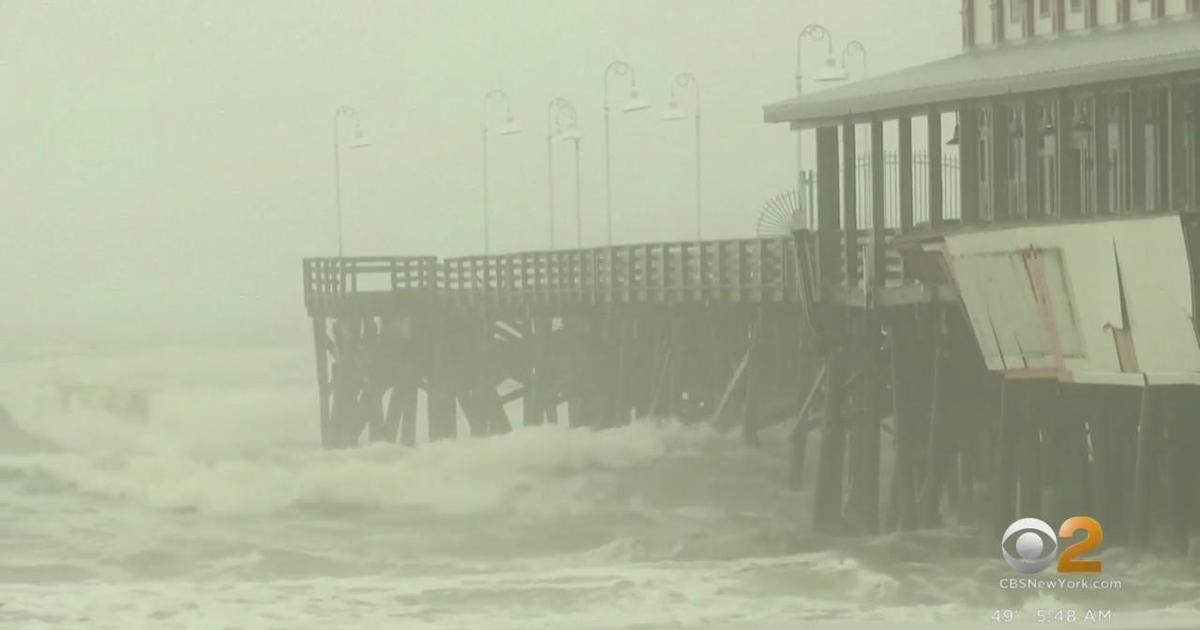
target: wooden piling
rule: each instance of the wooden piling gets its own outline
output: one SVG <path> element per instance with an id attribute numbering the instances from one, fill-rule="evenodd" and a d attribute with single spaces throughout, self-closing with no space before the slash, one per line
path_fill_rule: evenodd
<path id="1" fill-rule="evenodd" d="M 330 416 L 331 392 L 329 366 L 330 341 L 327 332 L 327 321 L 324 317 L 314 316 L 312 320 L 312 326 L 315 352 L 316 356 L 316 367 L 318 390 L 320 433 L 322 448 L 330 448 L 334 446 L 334 441 Z"/>
<path id="2" fill-rule="evenodd" d="M 845 429 L 841 415 L 843 402 L 843 356 L 839 348 L 833 347 L 825 357 L 826 390 L 825 415 L 822 427 L 820 450 L 813 509 L 814 530 L 825 533 L 836 533 L 842 528 L 842 513 L 843 469 L 845 453 Z"/>
<path id="3" fill-rule="evenodd" d="M 1148 547 L 1151 539 L 1151 516 L 1154 461 L 1158 453 L 1160 424 L 1157 403 L 1158 391 L 1147 384 L 1142 388 L 1140 401 L 1135 469 L 1134 506 L 1131 525 L 1131 543 L 1139 547 Z"/>
<path id="4" fill-rule="evenodd" d="M 427 418 L 429 439 L 433 441 L 457 437 L 457 406 L 456 401 L 458 384 L 455 372 L 455 359 L 453 351 L 451 324 L 445 320 L 448 314 L 442 313 L 429 317 L 429 323 L 432 329 L 431 373 L 427 393 Z"/>
<path id="5" fill-rule="evenodd" d="M 874 313 L 867 311 L 862 318 L 859 361 L 863 376 L 861 384 L 861 413 L 852 421 L 851 459 L 852 477 L 851 490 L 847 505 L 848 519 L 856 532 L 864 534 L 876 534 L 879 526 L 880 478 L 880 381 L 878 368 L 880 339 L 878 322 Z"/>
<path id="6" fill-rule="evenodd" d="M 997 419 L 1000 425 L 997 432 L 999 439 L 995 447 L 993 463 L 992 500 L 993 509 L 992 520 L 992 531 L 994 536 L 1000 537 L 1016 517 L 1017 485 L 1017 476 L 1015 468 L 1018 447 L 1026 426 L 1024 422 L 1024 392 L 1020 389 L 1021 383 L 1005 378 L 1000 384 L 1000 407 Z"/>
<path id="7" fill-rule="evenodd" d="M 951 428 L 945 416 L 946 376 L 946 355 L 945 312 L 939 308 L 932 319 L 933 333 L 933 346 L 931 376 L 932 384 L 930 393 L 928 445 L 926 451 L 926 472 L 920 500 L 922 526 L 927 528 L 941 526 L 940 504 L 947 470 L 954 455 L 953 442 L 949 435 Z"/>

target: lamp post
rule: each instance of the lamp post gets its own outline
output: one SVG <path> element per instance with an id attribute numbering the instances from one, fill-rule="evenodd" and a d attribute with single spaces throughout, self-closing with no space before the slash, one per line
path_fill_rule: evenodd
<path id="1" fill-rule="evenodd" d="M 485 94 L 483 102 L 482 131 L 481 135 L 482 141 L 483 214 L 483 230 L 484 254 L 488 255 L 490 251 L 490 217 L 489 194 L 488 159 L 488 140 L 489 132 L 488 123 L 489 105 L 495 101 L 503 102 L 505 109 L 505 121 L 498 131 L 499 135 L 513 135 L 521 133 L 521 129 L 515 122 L 512 115 L 511 105 L 508 95 L 501 89 L 492 89 Z"/>
<path id="2" fill-rule="evenodd" d="M 852 40 L 845 45 L 842 52 L 842 70 L 848 75 L 847 65 L 846 60 L 848 56 L 859 56 L 861 60 L 863 78 L 868 74 L 867 53 L 866 49 L 862 42 L 858 40 Z"/>
<path id="3" fill-rule="evenodd" d="M 369 147 L 369 144 L 364 137 L 358 112 L 354 108 L 347 106 L 341 106 L 335 109 L 333 119 L 333 148 L 334 158 L 335 200 L 337 216 L 338 254 L 339 258 L 343 257 L 344 251 L 343 224 L 343 214 L 341 190 L 341 177 L 340 156 L 343 143 L 341 138 L 342 118 L 350 118 L 354 125 L 354 133 L 353 142 L 347 147 L 353 149 Z"/>
<path id="4" fill-rule="evenodd" d="M 804 39 L 827 42 L 827 53 L 824 66 L 815 79 L 821 82 L 837 82 L 845 79 L 844 71 L 840 69 L 834 56 L 834 47 L 832 33 L 825 27 L 816 23 L 807 25 L 797 34 L 795 83 L 797 101 L 802 95 L 803 81 L 803 60 L 802 53 Z M 803 167 L 803 130 L 797 130 L 797 195 L 805 216 L 794 217 L 794 228 L 802 221 L 805 228 L 810 219 L 807 215 L 809 209 L 803 205 L 805 186 L 805 175 Z"/>
<path id="5" fill-rule="evenodd" d="M 547 108 L 547 134 L 546 138 L 547 156 L 547 186 L 549 229 L 549 244 L 551 250 L 555 249 L 555 210 L 553 156 L 553 142 L 555 138 L 578 141 L 581 137 L 577 127 L 577 112 L 574 106 L 567 100 L 561 97 L 556 97 L 549 102 Z M 576 144 L 576 164 L 578 176 L 578 144 Z M 576 186 L 578 198 L 579 183 L 577 179 Z M 577 202 L 577 215 L 579 210 Z"/>
<path id="6" fill-rule="evenodd" d="M 648 104 L 641 100 L 638 93 L 635 70 L 628 63 L 621 61 L 613 61 L 606 68 L 604 74 L 604 105 L 605 163 L 606 201 L 607 243 L 610 247 L 613 243 L 612 190 L 611 176 L 610 115 L 609 81 L 610 75 L 625 76 L 630 76 L 631 91 L 629 100 L 622 110 L 626 112 L 640 111 L 647 108 Z"/>
<path id="7" fill-rule="evenodd" d="M 679 73 L 672 80 L 670 86 L 670 101 L 664 113 L 664 120 L 684 120 L 689 116 L 679 107 L 676 92 L 677 87 L 684 88 L 689 86 L 693 87 L 694 108 L 692 117 L 695 124 L 695 199 L 696 241 L 702 240 L 702 210 L 701 131 L 701 115 L 700 92 L 698 81 L 692 73 Z"/>
<path id="8" fill-rule="evenodd" d="M 578 120 L 577 111 L 573 104 L 561 97 L 557 97 L 549 102 L 547 109 L 547 170 L 549 219 L 550 223 L 550 248 L 555 249 L 555 212 L 553 166 L 553 142 L 555 138 L 566 141 L 573 141 L 575 145 L 575 198 L 577 247 L 582 247 L 581 193 L 579 155 L 579 142 L 582 136 L 578 129 Z"/>

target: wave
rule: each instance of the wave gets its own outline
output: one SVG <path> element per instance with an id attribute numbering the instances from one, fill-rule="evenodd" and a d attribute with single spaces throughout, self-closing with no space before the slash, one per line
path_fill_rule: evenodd
<path id="1" fill-rule="evenodd" d="M 708 429 L 648 421 L 603 432 L 551 426 L 523 429 L 506 436 L 437 442 L 413 450 L 384 444 L 348 451 L 324 451 L 304 446 L 283 446 L 223 453 L 191 448 L 115 453 L 99 450 L 27 457 L 9 461 L 5 468 L 26 470 L 31 477 L 55 479 L 82 492 L 170 509 L 193 509 L 211 514 L 267 514 L 289 509 L 331 513 L 360 508 L 418 508 L 442 514 L 476 514 L 502 509 L 522 511 L 533 517 L 587 511 L 595 497 L 588 488 L 588 478 L 677 455 L 694 454 L 728 439 Z M 106 428 L 105 434 L 125 432 Z M 126 450 L 130 444 L 117 437 Z"/>

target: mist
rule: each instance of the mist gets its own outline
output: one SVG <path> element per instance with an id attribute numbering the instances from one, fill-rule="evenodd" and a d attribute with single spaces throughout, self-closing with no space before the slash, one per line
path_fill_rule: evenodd
<path id="1" fill-rule="evenodd" d="M 300 258 L 336 253 L 332 150 L 333 112 L 340 105 L 357 107 L 372 147 L 345 153 L 342 180 L 347 254 L 447 256 L 482 253 L 480 134 L 483 94 L 492 87 L 506 90 L 523 135 L 492 139 L 492 251 L 546 249 L 546 104 L 557 95 L 572 101 L 580 113 L 584 245 L 603 244 L 604 230 L 602 99 L 604 67 L 617 58 L 632 64 L 649 111 L 621 114 L 626 84 L 613 79 L 614 240 L 619 243 L 683 240 L 693 236 L 691 123 L 662 121 L 672 76 L 692 71 L 699 79 L 703 111 L 706 238 L 751 236 L 760 205 L 794 184 L 794 137 L 784 128 L 762 123 L 761 105 L 793 93 L 796 30 L 810 21 L 825 23 L 842 43 L 856 38 L 867 44 L 871 75 L 955 53 L 960 40 L 955 1 L 603 1 L 243 2 L 137 1 L 75 3 L 9 0 L 0 4 L 0 81 L 9 86 L 0 105 L 0 195 L 6 305 L 0 314 L 0 338 L 13 343 L 85 343 L 208 340 L 302 340 Z M 558 244 L 575 244 L 571 155 L 561 147 L 556 156 Z"/>

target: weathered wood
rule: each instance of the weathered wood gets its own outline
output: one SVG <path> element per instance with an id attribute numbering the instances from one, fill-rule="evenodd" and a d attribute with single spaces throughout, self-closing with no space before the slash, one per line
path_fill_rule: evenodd
<path id="1" fill-rule="evenodd" d="M 928 112 L 927 119 L 928 182 L 929 221 L 931 225 L 936 228 L 942 224 L 944 215 L 943 174 L 943 158 L 942 123 L 940 110 L 932 109 Z"/>
<path id="2" fill-rule="evenodd" d="M 921 509 L 921 522 L 924 527 L 935 527 L 941 525 L 940 504 L 946 477 L 946 471 L 953 456 L 953 442 L 949 437 L 950 427 L 945 416 L 944 398 L 946 394 L 946 368 L 944 355 L 946 354 L 945 313 L 939 310 L 932 320 L 934 346 L 932 360 L 932 387 L 930 396 L 929 431 L 926 459 L 927 466 L 920 499 Z"/>
<path id="3" fill-rule="evenodd" d="M 909 114 L 905 113 L 898 116 L 898 124 L 899 146 L 898 150 L 899 168 L 899 196 L 898 200 L 899 212 L 899 229 L 902 234 L 913 230 L 913 160 L 912 137 L 912 122 Z"/>
<path id="4" fill-rule="evenodd" d="M 856 287 L 861 285 L 861 271 L 859 267 L 857 211 L 857 157 L 856 124 L 851 120 L 847 120 L 842 123 L 843 168 L 842 175 L 843 188 L 842 199 L 842 218 L 844 249 L 843 254 L 845 274 L 842 284 L 848 287 Z"/>
<path id="5" fill-rule="evenodd" d="M 753 351 L 751 346 L 747 345 L 741 359 L 737 365 L 730 380 L 724 390 L 717 405 L 713 415 L 715 424 L 719 427 L 723 428 L 728 426 L 730 422 L 727 417 L 726 412 L 728 405 L 736 390 L 742 382 Z"/>
<path id="6" fill-rule="evenodd" d="M 843 402 L 842 379 L 844 378 L 842 353 L 836 347 L 825 357 L 826 387 L 826 407 L 822 431 L 813 510 L 814 530 L 825 533 L 836 533 L 842 529 L 842 516 L 843 466 L 845 454 L 845 430 L 841 413 Z"/>
<path id="7" fill-rule="evenodd" d="M 1006 379 L 1000 383 L 999 441 L 996 445 L 993 463 L 994 469 L 992 500 L 993 509 L 992 520 L 992 531 L 994 536 L 999 537 L 1016 517 L 1017 483 L 1014 466 L 1023 428 L 1025 398 L 1018 382 Z"/>
<path id="8" fill-rule="evenodd" d="M 892 497 L 887 529 L 912 529 L 918 525 L 917 480 L 916 468 L 918 464 L 919 442 L 920 436 L 915 418 L 919 412 L 916 397 L 914 371 L 919 370 L 920 362 L 917 350 L 916 327 L 911 315 L 905 313 L 899 315 L 891 325 L 889 337 L 890 341 L 890 367 L 892 375 L 893 414 L 897 434 Z"/>
<path id="9" fill-rule="evenodd" d="M 1153 476 L 1153 468 L 1160 442 L 1158 434 L 1160 430 L 1159 413 L 1156 400 L 1159 391 L 1148 385 L 1142 388 L 1139 412 L 1136 461 L 1135 466 L 1134 507 L 1131 522 L 1131 541 L 1134 545 L 1142 547 L 1149 546 L 1150 541 Z"/>
<path id="10" fill-rule="evenodd" d="M 885 214 L 886 206 L 884 137 L 884 129 L 882 120 L 874 120 L 870 126 L 871 156 L 872 224 L 870 282 L 868 286 L 868 311 L 876 303 L 879 294 L 886 283 L 886 269 L 887 235 Z"/>
<path id="11" fill-rule="evenodd" d="M 331 343 L 328 338 L 327 332 L 327 323 L 325 317 L 313 317 L 312 322 L 314 345 L 316 357 L 316 370 L 317 374 L 320 430 L 321 443 L 324 448 L 333 448 L 333 437 L 330 416 L 331 393 L 328 355 Z"/>
<path id="12" fill-rule="evenodd" d="M 762 323 L 760 314 L 759 321 L 752 326 L 750 332 L 748 359 L 744 377 L 746 381 L 742 418 L 742 433 L 743 439 L 747 444 L 755 446 L 760 444 L 759 432 L 762 420 L 760 416 L 762 397 L 765 391 L 766 377 L 766 358 L 764 354 L 765 348 L 762 343 Z"/>
<path id="13" fill-rule="evenodd" d="M 879 329 L 875 314 L 871 311 L 866 311 L 861 318 L 860 347 L 859 358 L 863 375 L 860 392 L 862 404 L 859 416 L 853 420 L 851 438 L 851 458 L 852 482 L 847 504 L 848 519 L 856 532 L 864 534 L 875 534 L 879 529 L 881 420 L 880 412 L 879 343 Z"/>
<path id="14" fill-rule="evenodd" d="M 359 402 L 363 384 L 362 364 L 360 350 L 358 346 L 361 333 L 361 319 L 357 317 L 338 318 L 334 325 L 334 333 L 335 360 L 332 371 L 331 444 L 333 448 L 342 448 L 356 445 L 364 423 Z"/>
<path id="15" fill-rule="evenodd" d="M 959 164 L 961 207 L 961 219 L 964 224 L 974 224 L 980 220 L 979 211 L 980 188 L 979 183 L 979 130 L 978 111 L 975 105 L 962 103 L 959 107 Z"/>
<path id="16" fill-rule="evenodd" d="M 451 323 L 447 321 L 448 313 L 436 313 L 428 319 L 432 328 L 431 371 L 427 392 L 427 418 L 429 439 L 433 441 L 457 437 L 457 407 L 456 403 L 458 380 L 455 374 L 455 359 L 453 351 Z"/>
<path id="17" fill-rule="evenodd" d="M 838 128 L 831 126 L 818 129 L 816 133 L 817 149 L 817 193 L 818 215 L 817 219 L 818 241 L 818 275 L 822 286 L 842 284 L 843 270 L 839 263 L 839 237 L 841 200 L 839 191 L 840 175 Z"/>
<path id="18" fill-rule="evenodd" d="M 1047 421 L 1051 423 L 1056 420 L 1053 416 L 1047 417 L 1046 411 L 1043 407 L 1048 398 L 1042 390 L 1046 389 L 1045 384 L 1039 383 L 1027 383 L 1019 401 L 1014 400 L 1011 421 L 1016 425 L 1018 450 L 1015 463 L 1018 468 L 1017 475 L 1018 517 L 1043 517 L 1043 486 L 1042 461 L 1044 452 L 1053 452 L 1050 443 L 1043 444 L 1042 435 L 1043 429 L 1052 430 Z M 1009 383 L 1011 388 L 1019 387 L 1018 383 Z M 1030 392 L 1036 388 L 1038 392 Z"/>

